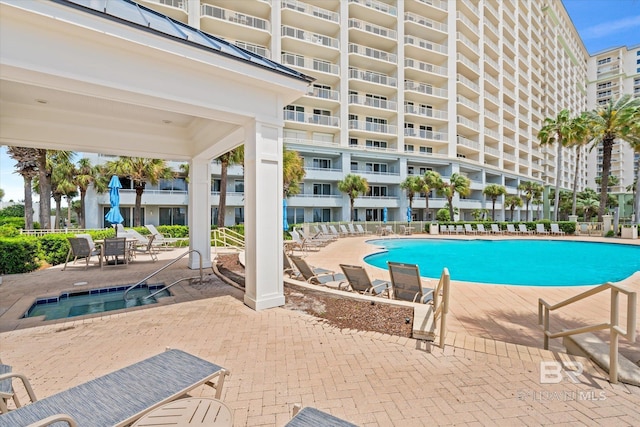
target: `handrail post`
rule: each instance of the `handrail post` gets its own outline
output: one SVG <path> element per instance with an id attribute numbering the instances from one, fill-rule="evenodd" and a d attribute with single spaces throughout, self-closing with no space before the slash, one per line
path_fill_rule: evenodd
<path id="1" fill-rule="evenodd" d="M 611 288 L 610 324 L 610 367 L 609 372 L 610 382 L 615 385 L 618 381 L 618 347 L 619 349 L 618 334 L 616 327 L 618 326 L 619 298 L 619 292 L 616 288 Z"/>
<path id="2" fill-rule="evenodd" d="M 543 331 L 544 329 L 544 349 L 547 350 L 549 349 L 549 338 L 548 333 L 550 329 L 550 320 L 549 309 L 546 305 L 544 308 Z"/>
<path id="3" fill-rule="evenodd" d="M 450 275 L 447 268 L 445 266 L 442 276 L 442 289 L 443 293 L 442 300 L 440 303 L 442 306 L 440 332 L 440 338 L 439 342 L 440 348 L 444 349 L 446 334 L 447 317 L 449 302 L 450 279 Z"/>

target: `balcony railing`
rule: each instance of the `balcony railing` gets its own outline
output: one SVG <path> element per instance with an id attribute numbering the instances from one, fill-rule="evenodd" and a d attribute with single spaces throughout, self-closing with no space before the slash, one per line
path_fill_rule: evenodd
<path id="1" fill-rule="evenodd" d="M 376 132 L 390 134 L 395 134 L 397 131 L 397 126 L 381 123 L 376 123 L 364 121 L 356 120 L 349 120 L 349 129 L 354 130 L 362 130 L 370 132 Z"/>
<path id="2" fill-rule="evenodd" d="M 376 10 L 389 15 L 393 16 L 397 16 L 397 9 L 394 7 L 382 2 L 374 0 L 349 0 L 349 3 L 354 3 L 359 4 L 371 9 Z"/>
<path id="3" fill-rule="evenodd" d="M 293 121 L 301 123 L 305 123 L 328 126 L 337 127 L 339 126 L 339 117 L 333 116 L 329 116 L 299 112 L 296 111 L 284 110 L 284 120 Z"/>
<path id="4" fill-rule="evenodd" d="M 480 73 L 480 69 L 478 64 L 473 62 L 468 58 L 464 55 L 458 52 L 457 56 L 457 60 L 463 63 L 464 64 L 469 68 L 478 74 Z"/>
<path id="5" fill-rule="evenodd" d="M 499 115 L 491 111 L 485 109 L 485 117 L 487 117 L 498 123 L 500 122 Z"/>
<path id="6" fill-rule="evenodd" d="M 480 89 L 478 84 L 465 77 L 460 74 L 457 74 L 457 81 L 462 83 L 479 93 Z"/>
<path id="7" fill-rule="evenodd" d="M 203 16 L 207 16 L 226 21 L 236 23 L 241 25 L 266 31 L 270 31 L 271 27 L 269 21 L 249 15 L 207 4 L 201 4 L 201 13 Z"/>
<path id="8" fill-rule="evenodd" d="M 412 45 L 424 49 L 439 52 L 444 54 L 448 54 L 448 47 L 444 45 L 432 42 L 427 40 L 412 36 L 405 36 L 405 44 Z"/>
<path id="9" fill-rule="evenodd" d="M 372 97 L 357 95 L 349 95 L 349 103 L 354 104 L 377 108 L 385 109 L 390 110 L 396 110 L 397 106 L 397 102 Z"/>
<path id="10" fill-rule="evenodd" d="M 323 99 L 327 99 L 331 100 L 338 101 L 340 96 L 339 91 L 320 88 L 314 87 L 310 87 L 307 95 Z"/>
<path id="11" fill-rule="evenodd" d="M 476 34 L 479 34 L 479 29 L 477 25 L 472 22 L 471 21 L 467 16 L 460 12 L 457 12 L 456 16 L 458 20 L 462 21 L 468 27 Z"/>
<path id="12" fill-rule="evenodd" d="M 395 77 L 391 77 L 384 74 L 371 71 L 367 70 L 363 70 L 352 67 L 349 70 L 349 79 L 356 79 L 378 84 L 394 87 L 397 87 L 397 80 Z"/>
<path id="13" fill-rule="evenodd" d="M 348 46 L 348 52 L 366 56 L 370 58 L 376 59 L 395 64 L 397 63 L 397 55 L 380 50 L 376 49 L 366 46 L 350 43 Z"/>
<path id="14" fill-rule="evenodd" d="M 509 146 L 515 147 L 515 142 L 512 138 L 506 137 L 503 136 L 502 139 L 504 144 L 511 145 Z"/>
<path id="15" fill-rule="evenodd" d="M 457 118 L 457 123 L 464 125 L 474 130 L 479 131 L 479 123 L 458 115 Z"/>
<path id="16" fill-rule="evenodd" d="M 337 49 L 339 49 L 339 41 L 334 38 L 320 34 L 314 33 L 300 29 L 292 27 L 286 26 L 282 26 L 281 33 L 282 37 L 290 37 L 316 44 Z"/>
<path id="17" fill-rule="evenodd" d="M 439 66 L 419 61 L 409 58 L 405 58 L 405 67 L 412 68 L 431 73 L 447 76 L 448 72 L 446 67 Z"/>
<path id="18" fill-rule="evenodd" d="M 484 152 L 496 156 L 500 156 L 500 150 L 487 146 L 484 147 Z"/>
<path id="19" fill-rule="evenodd" d="M 409 90 L 429 95 L 432 95 L 446 98 L 448 95 L 448 90 L 431 86 L 427 84 L 415 82 L 411 80 L 405 80 L 405 84 L 404 86 L 405 90 Z"/>
<path id="20" fill-rule="evenodd" d="M 284 64 L 300 67 L 331 74 L 338 75 L 339 73 L 339 66 L 336 64 L 330 63 L 324 60 L 296 55 L 285 52 L 283 52 L 281 56 L 281 62 Z"/>
<path id="21" fill-rule="evenodd" d="M 407 136 L 416 138 L 433 140 L 440 141 L 447 141 L 447 135 L 446 133 L 430 131 L 412 128 L 404 128 L 404 135 Z"/>
<path id="22" fill-rule="evenodd" d="M 170 6 L 176 8 L 181 9 L 187 12 L 188 12 L 188 1 L 186 0 L 147 0 L 147 1 L 163 5 Z"/>
<path id="23" fill-rule="evenodd" d="M 448 112 L 444 110 L 434 110 L 433 108 L 417 107 L 414 105 L 405 105 L 405 113 L 417 115 L 425 117 L 429 117 L 446 120 L 448 117 Z"/>
<path id="24" fill-rule="evenodd" d="M 472 51 L 476 52 L 480 51 L 477 43 L 470 40 L 470 39 L 460 32 L 456 33 L 457 40 L 461 41 L 464 44 L 472 50 Z"/>
<path id="25" fill-rule="evenodd" d="M 468 147 L 477 150 L 481 149 L 480 148 L 480 144 L 476 141 L 471 140 L 462 136 L 457 136 L 457 143 L 460 145 Z"/>
<path id="26" fill-rule="evenodd" d="M 444 32 L 448 32 L 448 27 L 447 25 L 427 18 L 416 14 L 411 12 L 405 12 L 405 21 L 413 22 L 426 27 L 435 29 Z"/>
<path id="27" fill-rule="evenodd" d="M 283 9 L 290 9 L 312 16 L 320 18 L 326 20 L 334 22 L 339 22 L 339 14 L 335 12 L 315 6 L 311 5 L 295 0 L 282 0 L 281 4 Z"/>
<path id="28" fill-rule="evenodd" d="M 397 37 L 397 33 L 395 30 L 384 27 L 361 20 L 352 18 L 350 18 L 348 22 L 348 28 L 354 28 L 359 29 L 366 32 L 395 40 Z"/>
<path id="29" fill-rule="evenodd" d="M 496 44 L 488 38 L 486 36 L 484 39 L 485 44 L 492 48 L 496 53 L 499 53 L 500 51 L 497 44 Z"/>
<path id="30" fill-rule="evenodd" d="M 263 46 L 253 44 L 238 40 L 232 42 L 237 46 L 254 53 L 267 58 L 271 58 L 271 54 L 270 50 Z"/>
<path id="31" fill-rule="evenodd" d="M 500 139 L 500 135 L 498 132 L 488 128 L 484 128 L 484 134 L 494 138 L 495 139 L 499 140 Z"/>
<path id="32" fill-rule="evenodd" d="M 458 95 L 456 99 L 457 102 L 467 106 L 472 109 L 476 111 L 480 111 L 480 107 L 478 103 L 474 102 L 467 98 L 462 95 Z"/>
<path id="33" fill-rule="evenodd" d="M 495 70 L 499 70 L 501 69 L 497 61 L 485 54 L 484 57 L 484 61 L 492 66 Z"/>

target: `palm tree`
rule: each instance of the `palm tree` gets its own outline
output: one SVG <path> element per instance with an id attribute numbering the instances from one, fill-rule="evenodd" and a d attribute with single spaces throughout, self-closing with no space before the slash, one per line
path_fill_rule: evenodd
<path id="1" fill-rule="evenodd" d="M 579 208 L 583 211 L 584 221 L 589 221 L 591 212 L 596 212 L 599 208 L 599 201 L 595 198 L 587 198 L 585 199 L 581 199 L 577 201 L 578 208 Z"/>
<path id="2" fill-rule="evenodd" d="M 522 198 L 516 195 L 507 195 L 505 199 L 505 206 L 510 209 L 511 215 L 510 221 L 513 221 L 514 217 L 514 211 L 515 207 L 522 207 L 523 203 Z"/>
<path id="3" fill-rule="evenodd" d="M 22 176 L 24 181 L 25 229 L 29 230 L 33 230 L 33 208 L 32 185 L 32 181 L 38 175 L 37 160 L 37 150 L 32 148 L 9 146 L 7 150 L 8 153 L 11 158 L 16 161 L 16 172 Z"/>
<path id="4" fill-rule="evenodd" d="M 405 189 L 409 200 L 409 208 L 412 209 L 412 203 L 415 195 L 424 192 L 425 194 L 428 190 L 428 186 L 422 177 L 413 175 L 415 176 L 409 176 L 400 184 L 400 188 Z"/>
<path id="5" fill-rule="evenodd" d="M 632 147 L 637 156 L 640 156 L 640 112 L 636 112 L 635 119 L 633 122 L 631 133 L 632 137 L 628 138 L 628 141 Z M 634 206 L 633 211 L 635 216 L 634 219 L 636 224 L 640 224 L 640 166 L 637 169 L 637 175 L 633 184 L 629 186 L 631 187 L 635 186 L 635 190 L 633 190 L 634 198 Z M 631 189 L 627 189 L 627 191 L 632 191 Z"/>
<path id="6" fill-rule="evenodd" d="M 5 191 L 1 188 L 0 189 L 0 202 L 1 202 L 5 195 Z"/>
<path id="7" fill-rule="evenodd" d="M 452 202 L 454 196 L 456 192 L 463 196 L 469 195 L 471 191 L 470 187 L 471 181 L 466 177 L 458 173 L 453 173 L 450 178 L 448 183 L 444 182 L 441 178 L 437 185 L 437 193 L 447 198 L 448 202 L 448 207 L 450 215 L 450 218 L 453 222 L 454 216 L 454 208 Z"/>
<path id="8" fill-rule="evenodd" d="M 104 167 L 104 171 L 106 175 L 115 175 L 128 178 L 132 181 L 136 194 L 134 216 L 134 226 L 141 226 L 141 201 L 147 182 L 155 186 L 162 179 L 172 179 L 174 174 L 170 167 L 168 167 L 165 161 L 160 159 L 149 159 L 145 158 L 121 156 L 118 160 L 107 162 Z"/>
<path id="9" fill-rule="evenodd" d="M 602 216 L 607 205 L 608 183 L 611 167 L 611 157 L 613 144 L 616 139 L 625 140 L 634 146 L 640 142 L 638 119 L 640 115 L 640 98 L 633 98 L 627 94 L 616 100 L 612 100 L 596 109 L 586 113 L 589 131 L 592 137 L 592 147 L 596 147 L 602 144 L 603 151 L 602 164 L 602 183 L 600 191 L 600 205 L 598 209 L 598 221 L 602 221 Z"/>
<path id="10" fill-rule="evenodd" d="M 562 175 L 562 158 L 563 148 L 570 141 L 573 124 L 570 118 L 570 113 L 567 109 L 563 109 L 557 116 L 556 119 L 549 118 L 545 118 L 544 125 L 540 130 L 538 135 L 541 145 L 557 143 L 556 183 L 555 190 L 554 219 L 558 220 L 558 212 L 560 189 L 560 183 Z"/>
<path id="11" fill-rule="evenodd" d="M 59 229 L 62 214 L 61 207 L 62 198 L 65 197 L 68 202 L 68 216 L 67 220 L 70 224 L 71 203 L 71 199 L 77 195 L 77 187 L 73 181 L 73 177 L 75 173 L 75 166 L 71 160 L 74 153 L 65 153 L 58 151 L 49 153 L 48 160 L 50 164 L 51 176 L 51 181 L 52 195 L 55 202 L 55 221 L 54 228 Z"/>
<path id="12" fill-rule="evenodd" d="M 286 198 L 293 195 L 299 194 L 301 190 L 300 185 L 306 174 L 304 167 L 304 161 L 297 151 L 289 150 L 285 148 L 283 151 L 283 196 Z"/>
<path id="13" fill-rule="evenodd" d="M 572 204 L 572 215 L 576 216 L 577 188 L 580 164 L 580 159 L 583 148 L 589 139 L 589 129 L 586 125 L 587 121 L 584 111 L 580 116 L 575 117 L 572 122 L 571 131 L 568 138 L 568 144 L 575 147 L 576 157 L 573 185 Z"/>
<path id="14" fill-rule="evenodd" d="M 507 192 L 505 187 L 501 185 L 497 184 L 489 184 L 484 188 L 483 193 L 486 196 L 490 197 L 492 201 L 492 220 L 495 220 L 495 204 L 498 197 L 506 194 Z"/>
<path id="15" fill-rule="evenodd" d="M 542 185 L 531 181 L 523 181 L 518 185 L 518 189 L 524 192 L 525 201 L 526 209 L 526 221 L 529 221 L 529 203 L 540 196 L 536 196 L 542 193 L 543 189 Z"/>
<path id="16" fill-rule="evenodd" d="M 424 181 L 426 185 L 425 190 L 426 212 L 429 213 L 429 196 L 431 189 L 436 188 L 439 182 L 441 182 L 441 177 L 439 173 L 435 171 L 431 170 L 427 170 L 424 175 Z"/>
<path id="17" fill-rule="evenodd" d="M 226 194 L 228 167 L 234 165 L 244 163 L 244 146 L 242 145 L 231 150 L 223 154 L 215 159 L 220 162 L 221 168 L 220 189 L 217 224 L 220 227 L 224 227 L 225 223 L 226 198 Z"/>
<path id="18" fill-rule="evenodd" d="M 98 193 L 102 193 L 106 191 L 108 183 L 106 176 L 101 174 L 99 166 L 93 166 L 90 160 L 83 157 L 78 162 L 75 176 L 73 177 L 73 181 L 79 190 L 80 196 L 80 205 L 78 210 L 79 224 L 82 229 L 86 228 L 86 211 L 85 198 L 89 187 L 93 184 L 94 188 Z"/>
<path id="19" fill-rule="evenodd" d="M 353 221 L 354 205 L 355 199 L 360 195 L 365 195 L 369 190 L 369 185 L 366 179 L 358 175 L 353 174 L 349 174 L 344 177 L 344 179 L 338 182 L 338 188 L 341 192 L 345 193 L 349 196 L 350 200 L 350 215 L 351 221 Z"/>

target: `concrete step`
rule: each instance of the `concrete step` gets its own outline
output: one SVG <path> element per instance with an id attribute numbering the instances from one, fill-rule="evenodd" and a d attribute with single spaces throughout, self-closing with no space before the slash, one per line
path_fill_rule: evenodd
<path id="1" fill-rule="evenodd" d="M 414 312 L 412 336 L 414 339 L 431 341 L 435 341 L 435 335 L 436 325 L 433 318 L 433 304 L 421 304 L 414 307 Z"/>
<path id="2" fill-rule="evenodd" d="M 566 337 L 563 338 L 563 343 L 566 348 L 567 353 L 580 356 L 586 357 L 592 360 L 599 366 L 607 372 L 609 372 L 610 366 L 609 345 L 601 340 L 591 333 L 585 333 Z M 623 383 L 640 386 L 640 367 L 635 364 L 623 356 L 619 354 L 618 373 L 618 380 Z"/>

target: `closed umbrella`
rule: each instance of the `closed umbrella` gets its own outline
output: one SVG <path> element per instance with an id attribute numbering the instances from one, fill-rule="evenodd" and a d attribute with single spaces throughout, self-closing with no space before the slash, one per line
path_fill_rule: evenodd
<path id="1" fill-rule="evenodd" d="M 383 208 L 382 217 L 383 223 L 387 224 L 387 218 L 388 212 L 387 207 L 385 207 Z"/>
<path id="2" fill-rule="evenodd" d="M 412 212 L 411 207 L 407 207 L 407 222 L 411 222 Z"/>
<path id="3" fill-rule="evenodd" d="M 284 231 L 288 231 L 289 227 L 289 225 L 287 219 L 287 203 L 286 199 L 283 199 L 283 227 Z"/>
<path id="4" fill-rule="evenodd" d="M 120 202 L 119 193 L 119 189 L 122 188 L 119 178 L 115 175 L 113 175 L 109 183 L 108 187 L 110 190 L 110 200 L 111 208 L 105 216 L 105 220 L 112 224 L 121 224 L 124 220 L 120 212 L 119 204 Z M 116 229 L 116 235 L 117 233 L 117 227 Z"/>

